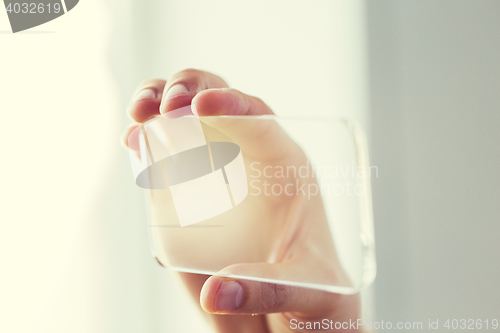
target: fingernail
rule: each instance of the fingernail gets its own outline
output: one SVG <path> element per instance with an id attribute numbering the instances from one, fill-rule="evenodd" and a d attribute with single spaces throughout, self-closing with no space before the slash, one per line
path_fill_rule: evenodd
<path id="1" fill-rule="evenodd" d="M 134 101 L 134 102 L 146 99 L 156 99 L 156 91 L 148 88 L 141 91 L 135 96 Z"/>
<path id="2" fill-rule="evenodd" d="M 157 262 L 161 267 L 165 267 L 156 256 L 155 258 Z"/>
<path id="3" fill-rule="evenodd" d="M 165 99 L 167 100 L 180 95 L 185 95 L 189 94 L 189 89 L 188 91 L 187 87 L 182 84 L 177 84 L 173 86 L 166 92 Z"/>
<path id="4" fill-rule="evenodd" d="M 216 297 L 215 306 L 216 311 L 229 311 L 234 310 L 240 307 L 243 301 L 243 296 L 244 292 L 242 286 L 238 282 L 234 281 L 221 282 L 222 283 Z"/>

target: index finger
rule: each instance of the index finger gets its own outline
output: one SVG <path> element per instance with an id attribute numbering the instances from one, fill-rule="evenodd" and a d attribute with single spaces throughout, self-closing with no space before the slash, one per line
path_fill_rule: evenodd
<path id="1" fill-rule="evenodd" d="M 139 85 L 134 93 L 127 110 L 129 117 L 136 122 L 143 123 L 155 115 L 158 115 L 162 96 L 166 81 L 161 79 L 153 79 L 144 81 Z"/>

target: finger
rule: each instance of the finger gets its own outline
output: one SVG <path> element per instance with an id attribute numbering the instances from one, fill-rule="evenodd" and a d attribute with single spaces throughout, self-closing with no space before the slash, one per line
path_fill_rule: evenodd
<path id="1" fill-rule="evenodd" d="M 252 96 L 247 95 L 235 89 L 210 89 L 198 93 L 192 102 L 192 106 L 193 112 L 199 116 L 203 122 L 220 131 L 232 139 L 234 143 L 238 144 L 246 154 L 263 159 L 271 158 L 276 159 L 282 159 L 287 155 L 298 156 L 302 155 L 300 150 L 273 118 L 265 119 L 238 117 L 240 118 L 209 117 L 214 116 L 230 115 L 233 116 L 249 116 L 274 115 L 273 111 L 260 99 Z"/>
<path id="2" fill-rule="evenodd" d="M 201 306 L 209 313 L 226 314 L 265 314 L 283 312 L 295 312 L 305 316 L 319 316 L 331 313 L 342 304 L 342 307 L 353 296 L 336 294 L 319 290 L 269 283 L 260 282 L 243 279 L 237 279 L 220 276 L 212 276 L 204 283 L 200 297 Z M 304 273 L 297 271 L 298 267 L 291 263 L 270 264 L 266 263 L 259 263 L 255 264 L 240 264 L 231 266 L 224 270 L 224 274 L 237 271 L 239 275 L 256 276 L 267 276 L 277 280 L 282 279 L 287 280 L 285 276 L 299 276 Z"/>
<path id="3" fill-rule="evenodd" d="M 120 138 L 120 142 L 124 148 L 129 148 L 134 150 L 138 150 L 139 149 L 138 140 L 138 136 L 136 141 L 135 138 L 131 138 L 130 136 L 133 132 L 135 134 L 137 132 L 134 132 L 140 125 L 136 124 L 130 124 L 122 133 L 121 137 Z"/>
<path id="4" fill-rule="evenodd" d="M 175 74 L 169 78 L 168 83 L 165 87 L 160 107 L 160 112 L 161 114 L 190 105 L 192 100 L 196 95 L 198 93 L 204 90 L 214 88 L 223 88 L 227 87 L 226 81 L 215 75 L 204 71 L 193 69 L 186 69 Z"/>
<path id="5" fill-rule="evenodd" d="M 136 90 L 128 107 L 127 111 L 132 120 L 141 123 L 146 121 L 155 115 L 159 114 L 159 109 L 163 92 L 166 82 L 165 80 L 157 79 L 150 79 L 152 80 L 147 80 L 141 83 Z"/>
<path id="6" fill-rule="evenodd" d="M 225 333 L 244 332 L 264 332 L 266 324 L 264 316 L 256 317 L 246 316 L 242 318 L 239 316 L 220 316 L 204 312 L 205 318 L 210 322 L 212 327 L 214 327 L 215 332 Z M 198 307 L 199 305 L 198 301 L 200 297 L 200 292 L 204 284 L 209 276 L 196 274 L 178 272 L 179 277 L 183 281 L 192 297 L 196 302 Z"/>

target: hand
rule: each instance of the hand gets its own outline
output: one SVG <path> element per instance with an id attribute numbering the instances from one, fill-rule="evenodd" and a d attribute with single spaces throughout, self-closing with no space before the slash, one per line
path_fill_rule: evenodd
<path id="1" fill-rule="evenodd" d="M 267 229 L 266 237 L 262 239 L 262 233 L 236 235 L 231 247 L 232 259 L 237 258 L 240 263 L 224 265 L 225 255 L 214 248 L 206 234 L 196 240 L 195 244 L 207 250 L 206 254 L 224 268 L 216 275 L 210 277 L 206 275 L 183 273 L 179 275 L 193 297 L 198 301 L 208 320 L 217 332 L 300 332 L 298 323 L 321 321 L 343 322 L 356 321 L 360 315 L 359 295 L 344 295 L 311 289 L 218 276 L 225 274 L 271 277 L 280 280 L 296 281 L 305 280 L 313 271 L 318 283 L 349 286 L 349 282 L 342 269 L 335 252 L 322 201 L 319 195 L 307 201 L 302 195 L 272 197 L 248 196 L 238 209 L 245 220 L 240 223 L 251 224 L 255 230 Z M 240 146 L 244 154 L 247 171 L 249 164 L 256 161 L 272 166 L 305 165 L 307 159 L 301 150 L 274 121 L 244 121 L 236 122 L 226 119 L 202 118 L 206 116 L 227 115 L 260 115 L 273 114 L 269 107 L 259 99 L 229 88 L 221 78 L 206 72 L 189 69 L 177 73 L 168 80 L 149 80 L 142 83 L 138 88 L 128 110 L 130 117 L 136 122 L 124 132 L 124 141 L 142 123 L 154 116 L 190 105 L 208 129 L 207 136 L 226 137 Z M 180 250 L 171 234 L 158 232 L 156 236 L 160 239 L 167 258 Z M 173 207 L 152 190 L 152 208 L 159 216 L 170 213 Z M 259 239 L 259 249 L 251 245 Z M 307 183 L 315 179 L 301 179 Z M 290 325 L 293 318 L 297 326 Z"/>

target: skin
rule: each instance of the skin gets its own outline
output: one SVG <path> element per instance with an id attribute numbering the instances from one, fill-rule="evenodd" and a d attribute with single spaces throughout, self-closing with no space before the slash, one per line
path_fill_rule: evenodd
<path id="1" fill-rule="evenodd" d="M 231 115 L 260 115 L 273 114 L 272 110 L 261 100 L 231 88 L 219 77 L 207 72 L 191 69 L 187 69 L 175 74 L 167 81 L 159 79 L 147 80 L 139 85 L 127 111 L 133 122 L 123 133 L 123 143 L 137 150 L 129 136 L 139 125 L 155 116 L 189 105 L 216 136 L 223 135 L 240 146 L 247 161 L 263 161 L 268 165 L 304 165 L 307 159 L 298 146 L 275 124 L 270 122 L 266 128 L 259 127 L 252 123 L 244 124 L 218 123 L 204 116 Z M 338 322 L 356 321 L 360 316 L 360 306 L 359 295 L 344 295 L 310 289 L 231 278 L 216 275 L 212 276 L 176 272 L 214 330 L 221 333 L 238 332 L 301 332 L 300 328 L 291 330 L 290 319 L 296 319 L 300 322 L 319 321 L 326 319 Z M 304 201 L 297 196 L 274 199 L 247 198 L 245 204 L 254 211 L 258 211 L 268 218 L 260 218 L 247 223 L 270 225 L 282 225 L 273 238 L 266 241 L 271 255 L 258 262 L 234 264 L 223 269 L 217 274 L 230 274 L 269 276 L 284 280 L 298 278 L 311 272 L 316 272 L 320 283 L 329 283 L 348 286 L 349 282 L 342 270 L 329 235 L 328 225 L 320 197 Z M 234 251 L 243 258 L 249 253 L 235 246 Z"/>

